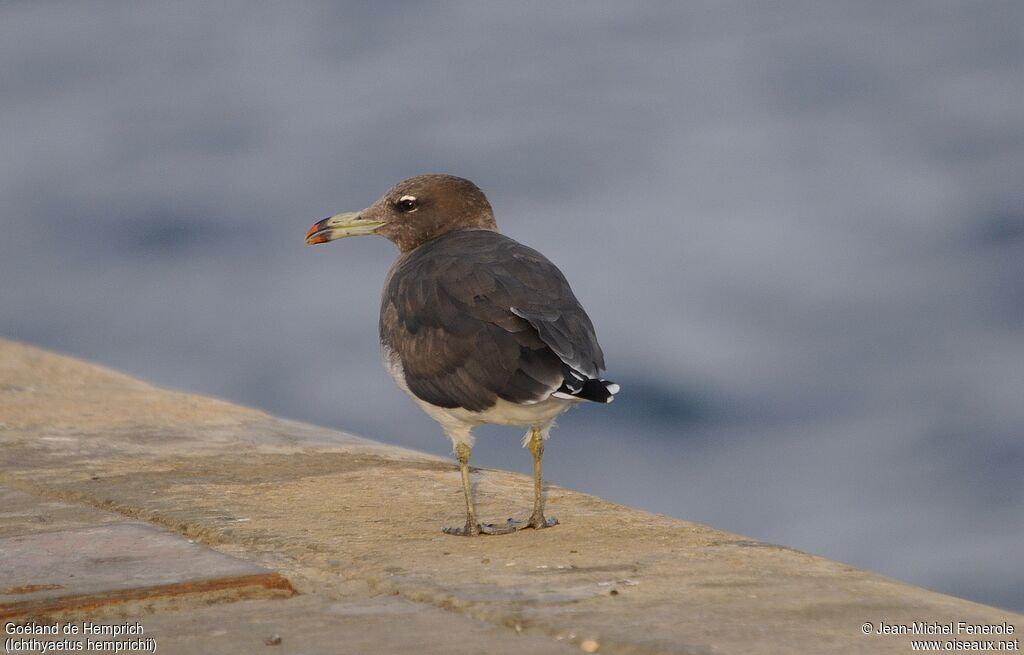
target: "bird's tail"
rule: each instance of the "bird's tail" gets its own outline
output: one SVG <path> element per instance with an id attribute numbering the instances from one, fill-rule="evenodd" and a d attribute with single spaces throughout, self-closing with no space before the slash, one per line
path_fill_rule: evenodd
<path id="1" fill-rule="evenodd" d="M 588 378 L 576 371 L 566 367 L 566 373 L 563 383 L 552 395 L 559 398 L 585 400 L 594 402 L 609 403 L 613 401 L 616 393 L 620 391 L 620 386 L 608 380 L 596 378 Z"/>

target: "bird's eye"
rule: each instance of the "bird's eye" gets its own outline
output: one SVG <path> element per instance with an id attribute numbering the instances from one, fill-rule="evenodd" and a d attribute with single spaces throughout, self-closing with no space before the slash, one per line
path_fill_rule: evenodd
<path id="1" fill-rule="evenodd" d="M 413 196 L 407 195 L 400 198 L 397 203 L 397 207 L 400 211 L 407 212 L 414 211 L 418 206 L 417 199 Z"/>

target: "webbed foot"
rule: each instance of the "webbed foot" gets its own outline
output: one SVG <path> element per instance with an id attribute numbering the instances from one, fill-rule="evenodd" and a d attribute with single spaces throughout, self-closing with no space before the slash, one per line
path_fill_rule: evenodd
<path id="1" fill-rule="evenodd" d="M 540 529 L 552 527 L 560 523 L 555 517 L 546 518 L 542 515 L 534 515 L 525 520 L 519 520 L 509 519 L 508 525 L 513 526 L 516 531 L 526 529 Z"/>
<path id="2" fill-rule="evenodd" d="M 510 534 L 518 529 L 511 518 L 504 524 L 495 524 L 471 522 L 467 522 L 464 527 L 446 527 L 442 529 L 445 534 L 460 536 L 495 535 Z"/>

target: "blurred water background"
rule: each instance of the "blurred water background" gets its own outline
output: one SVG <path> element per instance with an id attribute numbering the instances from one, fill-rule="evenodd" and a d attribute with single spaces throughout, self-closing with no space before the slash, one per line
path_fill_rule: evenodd
<path id="1" fill-rule="evenodd" d="M 948 593 L 1024 611 L 1024 37 L 1024 3 L 913 2 L 499 3 L 2 2 L 0 15 L 0 334 L 101 362 L 165 386 L 204 393 L 441 455 L 451 449 L 438 427 L 397 390 L 379 362 L 376 329 L 379 292 L 395 251 L 389 242 L 366 238 L 306 249 L 302 238 L 308 225 L 327 214 L 366 206 L 396 180 L 429 171 L 472 178 L 489 195 L 503 232 L 544 252 L 563 269 L 595 322 L 621 397 L 610 407 L 587 406 L 563 416 L 544 461 L 550 480 L 625 503 L 804 549 Z M 481 429 L 474 463 L 529 471 L 516 429 Z"/>

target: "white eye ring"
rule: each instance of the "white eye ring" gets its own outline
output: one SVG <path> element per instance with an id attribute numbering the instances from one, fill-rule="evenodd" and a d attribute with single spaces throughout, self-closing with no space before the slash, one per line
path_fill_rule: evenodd
<path id="1" fill-rule="evenodd" d="M 411 213 L 417 211 L 419 207 L 416 205 L 417 199 L 415 196 L 409 195 L 405 195 L 400 198 L 397 203 L 401 211 L 407 213 Z"/>

